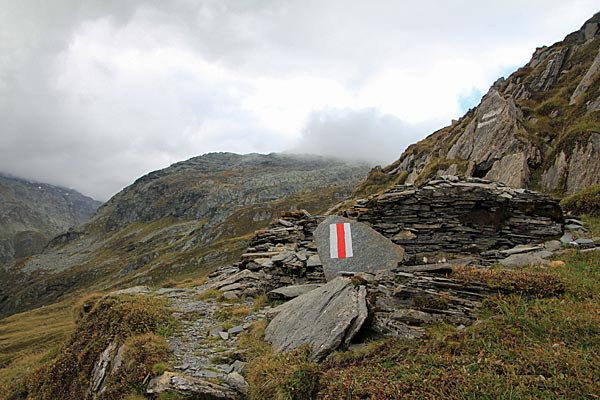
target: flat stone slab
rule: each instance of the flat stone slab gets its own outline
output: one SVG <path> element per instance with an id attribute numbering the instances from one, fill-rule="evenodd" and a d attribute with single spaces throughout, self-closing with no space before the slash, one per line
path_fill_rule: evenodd
<path id="1" fill-rule="evenodd" d="M 348 345 L 350 341 L 360 329 L 367 317 L 368 313 L 366 302 L 366 288 L 362 286 L 355 286 L 351 278 L 339 277 L 321 287 L 287 302 L 273 310 L 277 314 L 267 327 L 265 331 L 265 339 L 272 344 L 273 350 L 277 352 L 288 352 L 306 344 L 310 345 L 313 359 L 319 361 L 341 346 Z"/>
<path id="2" fill-rule="evenodd" d="M 334 279 L 340 271 L 357 272 L 373 272 L 393 269 L 403 262 L 405 257 L 404 249 L 391 241 L 364 223 L 357 222 L 340 216 L 330 216 L 320 223 L 314 233 L 315 240 L 325 276 L 328 281 Z"/>
<path id="3" fill-rule="evenodd" d="M 304 285 L 297 285 L 287 286 L 275 289 L 269 292 L 267 295 L 270 299 L 277 300 L 287 300 L 295 298 L 309 292 L 322 286 L 321 284 L 306 284 Z"/>
<path id="4" fill-rule="evenodd" d="M 508 268 L 515 268 L 528 265 L 546 265 L 551 262 L 545 258 L 552 256 L 552 252 L 544 250 L 532 253 L 528 253 L 514 254 L 500 261 L 501 265 Z"/>

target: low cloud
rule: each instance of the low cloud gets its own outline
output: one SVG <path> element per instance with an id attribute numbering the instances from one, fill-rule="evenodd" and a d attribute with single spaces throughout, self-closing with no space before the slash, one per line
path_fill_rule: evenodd
<path id="1" fill-rule="evenodd" d="M 396 160 L 407 146 L 430 133 L 436 126 L 440 126 L 441 121 L 432 121 L 416 124 L 409 124 L 392 115 L 382 113 L 376 109 L 371 108 L 358 110 L 330 108 L 311 113 L 300 138 L 293 151 L 303 153 L 311 153 L 337 157 L 342 159 L 363 161 L 373 164 L 386 165 Z"/>

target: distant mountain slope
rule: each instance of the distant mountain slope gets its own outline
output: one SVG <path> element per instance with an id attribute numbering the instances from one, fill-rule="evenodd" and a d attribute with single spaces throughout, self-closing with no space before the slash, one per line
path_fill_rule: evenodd
<path id="1" fill-rule="evenodd" d="M 33 182 L 0 174 L 0 266 L 5 263 L 17 258 L 27 257 L 41 252 L 44 247 L 54 236 L 86 221 L 92 216 L 101 203 L 73 190 L 42 183 Z"/>
<path id="2" fill-rule="evenodd" d="M 571 194 L 600 181 L 600 13 L 597 13 L 578 30 L 552 46 L 537 48 L 530 62 L 505 79 L 498 79 L 477 107 L 469 111 L 459 120 L 409 147 L 396 162 L 382 169 L 374 169 L 357 192 L 357 196 L 362 196 L 397 183 L 421 184 L 431 177 L 447 174 L 458 174 L 502 181 L 512 186 L 536 189 L 555 194 Z"/>
<path id="3" fill-rule="evenodd" d="M 160 285 L 172 280 L 201 276 L 216 267 L 238 259 L 252 233 L 257 229 L 264 227 L 283 210 L 303 208 L 311 212 L 322 212 L 350 195 L 353 189 L 368 171 L 369 166 L 338 161 L 316 156 L 212 153 L 181 162 L 144 176 L 106 202 L 91 220 L 81 228 L 57 237 L 43 254 L 23 260 L 0 272 L 0 316 L 52 302 L 78 289 L 100 289 L 139 284 Z"/>

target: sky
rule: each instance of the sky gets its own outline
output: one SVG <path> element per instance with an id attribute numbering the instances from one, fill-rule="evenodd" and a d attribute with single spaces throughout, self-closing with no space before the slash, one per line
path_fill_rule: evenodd
<path id="1" fill-rule="evenodd" d="M 274 152 L 314 153 L 384 165 L 396 160 L 407 146 L 460 117 L 469 108 L 475 106 L 497 78 L 507 75 L 528 61 L 536 47 L 554 43 L 577 29 L 600 8 L 595 0 L 450 0 L 446 1 L 358 0 L 0 0 L 0 172 L 71 188 L 103 201 L 146 173 L 207 152 L 267 153 Z"/>

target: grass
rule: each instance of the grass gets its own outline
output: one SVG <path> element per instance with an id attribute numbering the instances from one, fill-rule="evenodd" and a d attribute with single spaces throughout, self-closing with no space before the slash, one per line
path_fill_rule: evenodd
<path id="1" fill-rule="evenodd" d="M 153 298 L 149 296 L 112 296 L 97 299 L 82 312 L 78 323 L 68 339 L 57 348 L 35 362 L 44 364 L 16 380 L 8 383 L 2 390 L 7 399 L 18 398 L 41 398 L 84 399 L 89 398 L 90 377 L 100 354 L 113 342 L 123 355 L 123 361 L 120 368 L 107 375 L 106 382 L 107 390 L 96 398 L 101 399 L 119 399 L 131 394 L 143 394 L 143 381 L 148 376 L 168 368 L 164 360 L 168 359 L 168 347 L 163 338 L 174 330 L 174 321 L 167 306 L 166 300 Z M 62 313 L 63 317 L 70 320 L 73 313 L 70 306 Z"/>
<path id="2" fill-rule="evenodd" d="M 509 271 L 498 268 L 481 271 L 459 269 L 454 277 L 500 289 L 500 293 L 510 290 L 514 294 L 500 294 L 485 301 L 475 324 L 462 330 L 443 324 L 430 327 L 427 337 L 417 340 L 405 340 L 390 338 L 374 341 L 361 350 L 336 353 L 321 365 L 312 364 L 303 351 L 286 355 L 273 355 L 263 340 L 264 321 L 240 336 L 240 347 L 249 349 L 249 364 L 246 378 L 251 384 L 251 398 L 298 399 L 479 399 L 567 399 L 600 398 L 600 252 L 581 253 L 576 250 L 565 250 L 552 267 L 531 267 Z M 586 221 L 592 230 L 600 229 L 600 220 L 587 217 Z"/>
<path id="3" fill-rule="evenodd" d="M 561 200 L 560 204 L 564 211 L 579 215 L 583 214 L 595 217 L 600 217 L 600 184 L 596 185 L 593 185 L 586 188 L 577 193 L 567 197 Z"/>
<path id="4" fill-rule="evenodd" d="M 596 398 L 600 396 L 600 276 L 600 253 L 582 254 L 572 249 L 560 257 L 566 264 L 553 268 L 552 272 L 529 269 L 515 273 L 527 276 L 526 282 L 539 273 L 551 289 L 557 281 L 564 285 L 564 293 L 546 298 L 530 297 L 530 293 L 501 296 L 488 300 L 477 323 L 462 331 L 446 325 L 433 327 L 426 339 L 418 341 L 387 339 L 377 343 L 367 352 L 334 357 L 324 369 L 319 394 L 322 399 L 440 399 L 565 399 Z M 477 276 L 476 281 L 495 282 L 497 272 L 492 272 L 493 277 Z M 548 282 L 548 275 L 555 275 Z M 551 294 L 545 289 L 542 294 Z"/>
<path id="5" fill-rule="evenodd" d="M 59 345 L 73 332 L 75 325 L 72 315 L 73 300 L 70 300 L 19 314 L 0 320 L 0 395 L 7 392 L 10 385 L 20 376 L 36 367 L 57 353 Z"/>

